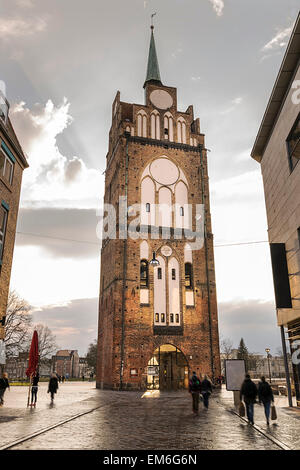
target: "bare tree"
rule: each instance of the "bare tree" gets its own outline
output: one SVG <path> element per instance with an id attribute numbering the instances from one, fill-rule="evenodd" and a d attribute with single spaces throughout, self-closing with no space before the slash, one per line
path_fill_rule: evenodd
<path id="1" fill-rule="evenodd" d="M 39 355 L 39 359 L 43 362 L 47 358 L 49 358 L 56 350 L 57 352 L 58 347 L 56 343 L 56 338 L 48 326 L 42 324 L 38 324 L 33 327 L 32 334 L 35 329 L 38 333 Z M 29 345 L 30 348 L 30 342 Z M 30 340 L 31 342 L 31 337 Z"/>
<path id="2" fill-rule="evenodd" d="M 220 342 L 220 346 L 221 352 L 223 355 L 224 353 L 225 359 L 230 359 L 232 355 L 233 347 L 233 343 L 230 338 L 222 338 Z"/>
<path id="3" fill-rule="evenodd" d="M 6 314 L 5 329 L 5 340 L 6 355 L 9 357 L 16 355 L 20 352 L 25 351 L 28 346 L 28 336 L 32 321 L 31 308 L 27 301 L 21 298 L 15 291 L 10 291 L 8 298 L 8 302 Z"/>

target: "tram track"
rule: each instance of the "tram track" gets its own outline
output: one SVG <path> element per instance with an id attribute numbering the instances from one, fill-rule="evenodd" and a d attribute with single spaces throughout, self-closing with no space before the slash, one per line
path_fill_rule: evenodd
<path id="1" fill-rule="evenodd" d="M 0 447 L 0 451 L 5 450 L 11 450 L 16 447 L 25 442 L 38 437 L 58 427 L 62 426 L 67 423 L 81 417 L 92 413 L 95 411 L 107 406 L 107 404 L 103 404 L 84 411 L 76 414 L 51 425 L 40 429 L 34 432 L 27 435 L 23 436 Z M 292 450 L 288 445 L 271 435 L 267 433 L 257 425 L 252 425 L 252 428 L 274 444 L 281 450 Z M 242 421 L 248 424 L 248 421 L 243 417 L 242 417 L 234 410 L 225 405 L 218 400 L 215 401 L 224 409 L 231 414 L 236 416 Z"/>
<path id="2" fill-rule="evenodd" d="M 46 432 L 50 431 L 71 421 L 91 413 L 94 411 L 104 407 L 105 406 L 107 406 L 103 404 L 99 406 L 98 406 L 86 411 L 82 412 L 70 417 L 44 428 L 38 430 L 28 435 L 22 437 L 4 445 L 5 446 L 0 446 L 0 451 L 12 449 L 12 448 L 17 446 L 22 443 L 46 433 Z"/>
<path id="3" fill-rule="evenodd" d="M 255 424 L 250 426 L 254 429 L 259 433 L 272 442 L 276 445 L 282 450 L 292 450 L 291 448 L 284 443 L 273 436 L 269 434 L 268 435 L 265 431 Z M 248 424 L 248 420 L 245 418 L 240 416 L 236 411 L 225 406 L 221 402 L 217 402 L 226 409 L 226 411 L 240 418 L 240 420 L 241 420 L 247 424 Z"/>

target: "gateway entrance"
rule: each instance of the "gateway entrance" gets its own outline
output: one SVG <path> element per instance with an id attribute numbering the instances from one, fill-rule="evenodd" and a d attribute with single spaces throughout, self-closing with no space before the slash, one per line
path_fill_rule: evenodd
<path id="1" fill-rule="evenodd" d="M 176 347 L 170 344 L 165 344 L 156 349 L 153 356 L 148 363 L 147 374 L 147 389 L 172 390 L 176 390 L 188 388 L 188 382 L 189 372 L 187 360 L 182 352 Z"/>

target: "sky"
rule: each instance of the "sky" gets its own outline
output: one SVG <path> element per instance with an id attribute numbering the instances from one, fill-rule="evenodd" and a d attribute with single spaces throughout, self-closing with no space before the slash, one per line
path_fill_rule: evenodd
<path id="1" fill-rule="evenodd" d="M 97 212 L 103 200 L 105 160 L 108 148 L 108 134 L 111 123 L 111 105 L 118 89 L 121 93 L 121 100 L 143 104 L 143 85 L 145 78 L 150 35 L 150 15 L 155 12 L 155 38 L 161 76 L 164 85 L 178 87 L 178 109 L 184 111 L 191 103 L 205 133 L 209 160 L 210 196 L 214 241 L 220 337 L 231 339 L 236 347 L 242 336 L 251 352 L 263 352 L 269 346 L 274 353 L 280 345 L 280 335 L 277 327 L 262 180 L 259 164 L 249 156 L 300 6 L 297 0 L 135 0 L 105 2 L 101 0 L 0 0 L 0 84 L 5 85 L 10 107 L 10 117 L 31 166 L 24 171 L 11 282 L 11 287 L 32 304 L 35 323 L 46 323 L 56 336 L 59 347 L 66 349 L 78 349 L 81 355 L 85 354 L 89 343 L 96 339 L 100 265 L 100 245 L 95 233 L 99 218 Z"/>

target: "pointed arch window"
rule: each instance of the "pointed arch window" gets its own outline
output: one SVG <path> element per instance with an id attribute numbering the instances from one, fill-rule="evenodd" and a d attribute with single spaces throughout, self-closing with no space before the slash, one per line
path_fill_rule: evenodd
<path id="1" fill-rule="evenodd" d="M 185 264 L 185 288 L 188 289 L 193 289 L 192 268 L 192 264 L 188 262 L 186 263 Z"/>
<path id="2" fill-rule="evenodd" d="M 148 288 L 149 284 L 148 265 L 148 261 L 144 260 L 141 260 L 140 265 L 140 287 L 143 288 Z"/>
<path id="3" fill-rule="evenodd" d="M 186 144 L 186 125 L 185 120 L 181 117 L 180 117 L 177 122 L 177 139 L 178 143 L 181 143 Z"/>
<path id="4" fill-rule="evenodd" d="M 151 138 L 154 139 L 159 140 L 160 138 L 160 117 L 158 112 L 157 111 L 153 111 L 153 112 L 151 115 Z"/>
<path id="5" fill-rule="evenodd" d="M 167 140 L 173 141 L 174 140 L 173 125 L 173 119 L 171 113 L 170 114 L 169 112 L 164 115 L 164 138 Z"/>
<path id="6" fill-rule="evenodd" d="M 145 111 L 143 110 L 142 110 L 138 112 L 137 119 L 137 135 L 141 137 L 147 137 L 147 115 Z"/>

